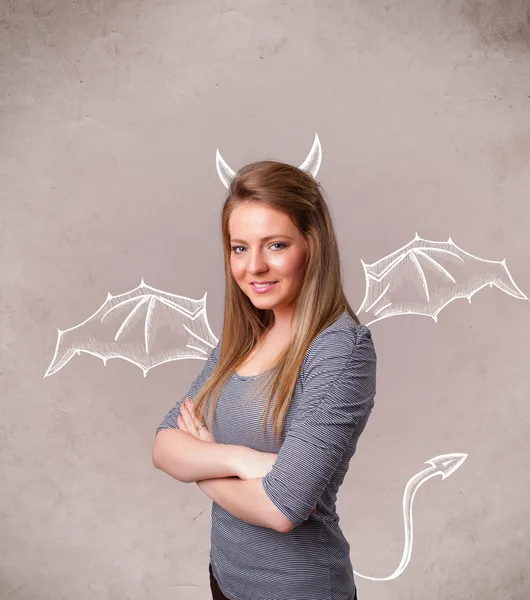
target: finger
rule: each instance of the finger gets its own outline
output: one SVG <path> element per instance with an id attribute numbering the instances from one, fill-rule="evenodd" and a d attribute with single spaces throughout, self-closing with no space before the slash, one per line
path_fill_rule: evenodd
<path id="1" fill-rule="evenodd" d="M 195 415 L 193 402 L 189 399 L 187 399 L 184 403 L 184 405 L 195 422 L 197 423 L 196 415 Z"/>
<path id="2" fill-rule="evenodd" d="M 200 434 L 204 434 L 208 438 L 209 431 L 206 425 L 200 422 L 198 417 L 195 415 L 193 402 L 187 397 L 184 403 L 183 402 L 184 412 L 188 417 L 188 421 L 187 421 L 191 434 L 199 439 L 204 439 Z M 201 428 L 199 431 L 199 425 Z"/>
<path id="3" fill-rule="evenodd" d="M 190 433 L 187 428 L 186 424 L 183 417 L 182 418 L 182 414 L 179 414 L 178 418 L 177 416 L 177 420 L 179 427 L 179 429 L 188 433 Z"/>
<path id="4" fill-rule="evenodd" d="M 197 435 L 196 427 L 194 427 L 193 419 L 186 407 L 185 404 L 183 404 L 180 412 L 181 418 L 185 424 L 187 432 L 193 435 Z"/>
<path id="5" fill-rule="evenodd" d="M 190 412 L 185 403 L 184 402 L 183 409 L 181 412 L 185 421 L 189 432 L 193 435 L 197 437 L 199 436 L 199 432 L 198 432 L 194 417 Z"/>
<path id="6" fill-rule="evenodd" d="M 193 423 L 196 428 L 197 428 L 200 424 L 201 428 L 206 428 L 206 426 L 200 422 L 194 411 L 194 405 L 192 401 L 188 399 L 185 403 L 185 405 L 191 418 Z"/>

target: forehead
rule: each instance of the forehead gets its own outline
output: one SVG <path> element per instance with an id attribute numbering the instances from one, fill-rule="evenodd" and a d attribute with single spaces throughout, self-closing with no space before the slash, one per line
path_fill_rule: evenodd
<path id="1" fill-rule="evenodd" d="M 252 202 L 254 203 L 243 203 L 234 208 L 229 219 L 229 230 L 231 238 L 249 236 L 255 236 L 259 237 L 273 233 L 278 234 L 283 233 L 287 235 L 295 235 L 298 230 L 288 215 L 265 204 Z"/>

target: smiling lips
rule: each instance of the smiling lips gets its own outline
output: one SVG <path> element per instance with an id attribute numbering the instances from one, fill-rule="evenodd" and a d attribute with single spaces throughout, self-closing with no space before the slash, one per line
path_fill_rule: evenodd
<path id="1" fill-rule="evenodd" d="M 254 282 L 250 284 L 252 288 L 255 292 L 260 293 L 265 292 L 271 289 L 275 286 L 277 282 L 271 282 L 260 284 L 256 283 L 258 282 Z"/>

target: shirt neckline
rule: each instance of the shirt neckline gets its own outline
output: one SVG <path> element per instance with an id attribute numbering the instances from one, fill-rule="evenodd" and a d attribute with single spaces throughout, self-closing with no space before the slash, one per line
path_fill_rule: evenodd
<path id="1" fill-rule="evenodd" d="M 251 380 L 266 375 L 273 370 L 273 366 L 264 372 L 254 375 L 249 375 L 247 376 L 238 374 L 233 369 L 231 376 L 243 381 Z M 337 319 L 330 327 L 336 325 L 338 321 L 341 321 L 344 317 L 349 317 L 349 313 L 347 311 L 343 311 L 343 312 Z"/>
<path id="2" fill-rule="evenodd" d="M 254 375 L 242 375 L 234 371 L 232 371 L 232 376 L 234 376 L 238 379 L 245 381 L 246 380 L 251 380 L 265 375 L 272 371 L 272 367 L 265 371 L 265 372 Z"/>

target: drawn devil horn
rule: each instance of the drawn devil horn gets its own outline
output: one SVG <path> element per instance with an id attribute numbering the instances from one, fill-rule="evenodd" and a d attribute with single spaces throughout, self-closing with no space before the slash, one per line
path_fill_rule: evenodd
<path id="1" fill-rule="evenodd" d="M 316 132 L 314 141 L 310 151 L 306 159 L 298 168 L 302 170 L 312 175 L 315 179 L 321 164 L 322 158 L 322 153 L 320 141 Z M 222 157 L 218 149 L 216 150 L 216 166 L 218 174 L 224 186 L 228 189 L 232 180 L 235 176 L 235 172 L 226 162 Z"/>

